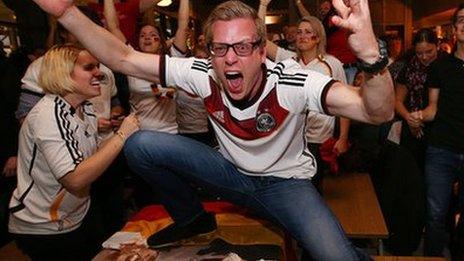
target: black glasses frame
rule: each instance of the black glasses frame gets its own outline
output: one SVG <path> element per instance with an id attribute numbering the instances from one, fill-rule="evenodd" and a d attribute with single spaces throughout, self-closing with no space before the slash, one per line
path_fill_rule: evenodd
<path id="1" fill-rule="evenodd" d="M 222 43 L 211 43 L 207 45 L 209 51 L 213 56 L 217 57 L 221 57 L 225 56 L 231 47 L 234 51 L 237 56 L 239 56 L 243 57 L 251 55 L 254 50 L 262 43 L 262 39 L 258 39 L 257 41 L 253 42 L 240 42 L 232 44 Z M 213 46 L 215 45 L 219 45 L 222 47 L 227 47 L 222 55 L 215 52 L 214 53 Z M 251 44 L 251 48 L 245 53 L 241 52 L 239 48 L 242 45 L 249 45 L 247 44 Z"/>

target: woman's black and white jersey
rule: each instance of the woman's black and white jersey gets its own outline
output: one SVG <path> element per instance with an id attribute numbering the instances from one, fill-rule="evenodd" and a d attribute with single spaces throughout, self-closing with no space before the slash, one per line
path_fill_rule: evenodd
<path id="1" fill-rule="evenodd" d="M 18 234 L 56 234 L 68 232 L 78 228 L 88 210 L 90 202 L 90 197 L 78 198 L 70 193 L 60 184 L 59 179 L 75 169 L 79 163 L 97 151 L 97 119 L 90 103 L 82 104 L 83 119 L 79 118 L 73 108 L 61 97 L 54 95 L 46 94 L 28 114 L 21 128 L 19 139 L 18 164 L 17 172 L 18 178 L 18 183 L 9 205 L 10 209 L 9 231 Z"/>

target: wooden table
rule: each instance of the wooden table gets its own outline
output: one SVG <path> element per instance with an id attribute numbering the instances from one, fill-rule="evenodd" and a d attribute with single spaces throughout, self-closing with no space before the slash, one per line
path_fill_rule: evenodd
<path id="1" fill-rule="evenodd" d="M 430 257 L 410 256 L 375 256 L 374 259 L 376 261 L 446 261 L 446 259 L 441 257 Z"/>
<path id="2" fill-rule="evenodd" d="M 353 238 L 363 238 L 379 240 L 379 253 L 383 254 L 383 247 L 381 239 L 388 238 L 389 233 L 374 190 L 370 177 L 367 173 L 358 173 L 354 174 L 344 174 L 336 176 L 325 177 L 323 181 L 323 190 L 324 198 L 327 203 L 339 220 L 348 237 Z"/>

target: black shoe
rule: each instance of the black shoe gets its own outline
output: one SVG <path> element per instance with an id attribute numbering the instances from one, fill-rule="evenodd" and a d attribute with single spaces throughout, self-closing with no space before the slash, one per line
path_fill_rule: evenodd
<path id="1" fill-rule="evenodd" d="M 175 245 L 178 241 L 192 237 L 197 235 L 206 234 L 215 231 L 217 228 L 216 220 L 213 214 L 205 212 L 191 221 L 185 224 L 172 224 L 152 235 L 147 239 L 147 243 L 149 247 L 154 249 L 169 246 Z"/>

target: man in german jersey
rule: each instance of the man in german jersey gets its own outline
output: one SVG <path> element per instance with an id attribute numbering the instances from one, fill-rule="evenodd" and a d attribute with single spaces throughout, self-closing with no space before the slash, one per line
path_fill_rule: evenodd
<path id="1" fill-rule="evenodd" d="M 134 134 L 128 141 L 125 150 L 130 166 L 152 186 L 173 220 L 173 224 L 148 238 L 148 244 L 154 248 L 174 244 L 184 238 L 214 231 L 217 227 L 213 216 L 206 212 L 188 184 L 195 182 L 221 195 L 223 199 L 254 210 L 261 216 L 279 224 L 299 242 L 317 260 L 361 260 L 370 258 L 354 247 L 346 237 L 339 223 L 309 181 L 316 171 L 316 165 L 304 142 L 305 113 L 310 110 L 376 124 L 389 120 L 393 115 L 394 98 L 391 78 L 386 68 L 386 56 L 373 33 L 367 0 L 351 0 L 348 7 L 342 0 L 332 1 L 340 15 L 333 18 L 334 23 L 350 32 L 348 41 L 367 79 L 364 88 L 357 89 L 315 72 L 293 68 L 291 59 L 277 64 L 266 61 L 265 38 L 265 25 L 258 17 L 255 10 L 239 1 L 229 1 L 217 6 L 204 24 L 204 33 L 212 58 L 208 60 L 192 58 L 173 58 L 138 52 L 128 47 L 104 30 L 95 26 L 80 13 L 70 0 L 34 0 L 45 10 L 55 16 L 69 30 L 103 63 L 115 70 L 137 77 L 181 88 L 203 99 L 219 143 L 219 152 L 187 138 L 163 133 L 144 131 Z"/>

